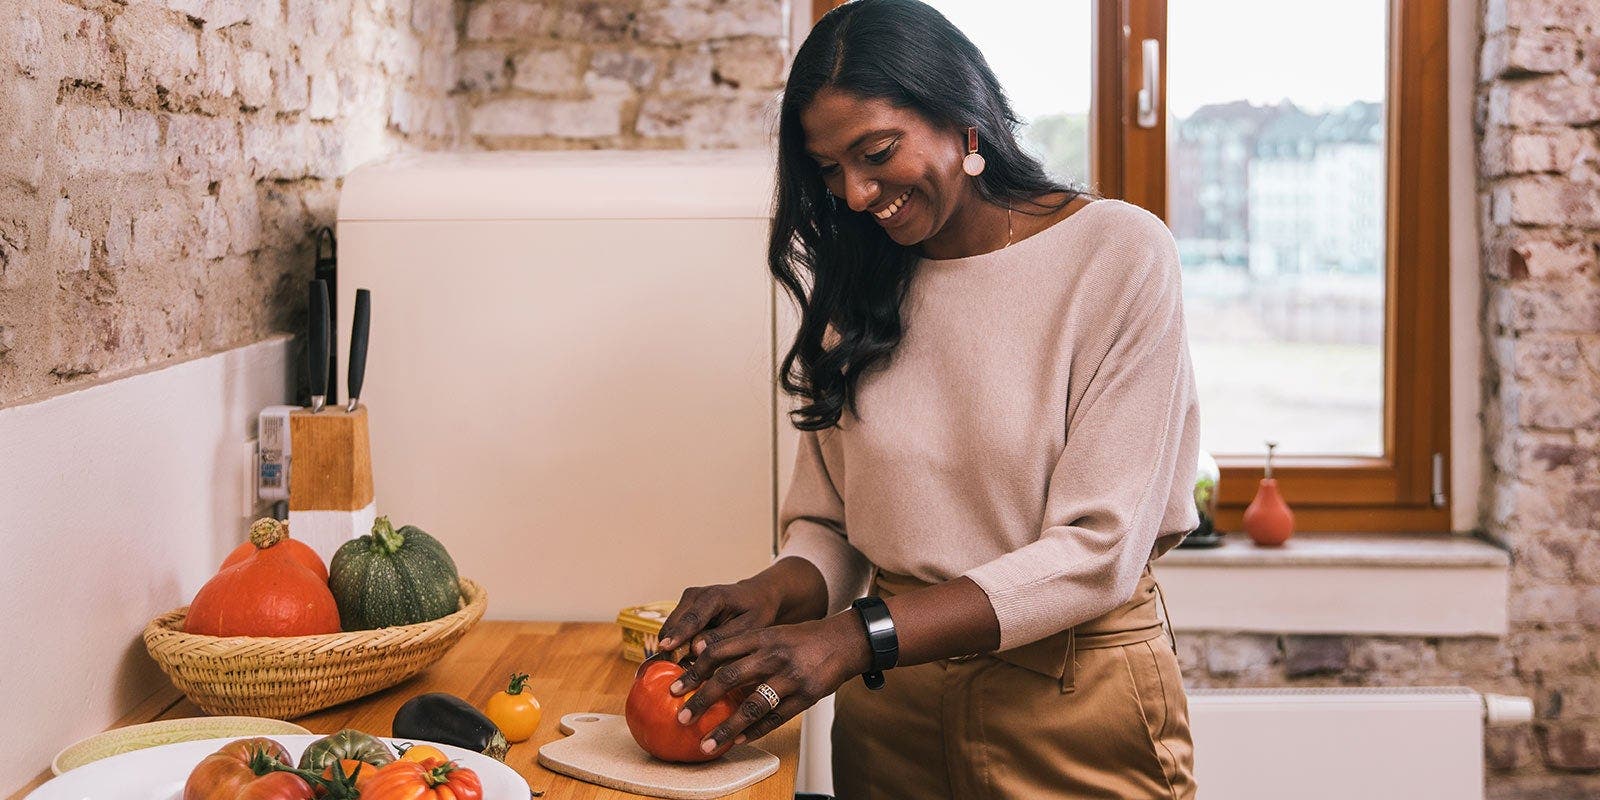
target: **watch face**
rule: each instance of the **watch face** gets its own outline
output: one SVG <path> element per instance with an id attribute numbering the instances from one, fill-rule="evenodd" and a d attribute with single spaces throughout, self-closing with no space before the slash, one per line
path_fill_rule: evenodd
<path id="1" fill-rule="evenodd" d="M 863 674 L 862 678 L 864 683 L 868 689 L 873 690 L 881 689 L 884 684 L 884 678 L 882 672 L 878 671 L 871 671 Z"/>

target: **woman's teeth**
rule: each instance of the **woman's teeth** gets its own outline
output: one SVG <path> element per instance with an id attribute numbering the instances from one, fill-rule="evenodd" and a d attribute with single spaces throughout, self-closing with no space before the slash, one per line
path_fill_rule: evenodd
<path id="1" fill-rule="evenodd" d="M 911 190 L 908 190 L 895 200 L 887 207 L 879 212 L 875 212 L 874 216 L 881 221 L 885 221 L 893 217 L 903 206 L 911 194 Z"/>

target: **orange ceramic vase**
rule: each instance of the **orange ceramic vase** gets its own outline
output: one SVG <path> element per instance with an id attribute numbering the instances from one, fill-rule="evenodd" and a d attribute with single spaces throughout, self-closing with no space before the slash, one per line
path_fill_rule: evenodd
<path id="1" fill-rule="evenodd" d="M 1278 546 L 1283 544 L 1293 535 L 1294 521 L 1292 512 L 1281 496 L 1275 479 L 1265 477 L 1260 483 L 1258 491 L 1243 515 L 1243 529 L 1257 546 Z"/>

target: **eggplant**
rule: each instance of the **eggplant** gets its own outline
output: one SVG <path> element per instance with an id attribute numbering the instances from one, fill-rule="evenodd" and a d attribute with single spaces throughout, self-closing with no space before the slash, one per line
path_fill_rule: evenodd
<path id="1" fill-rule="evenodd" d="M 474 706 L 457 696 L 436 692 L 419 695 L 405 702 L 397 711 L 392 724 L 392 733 L 395 738 L 412 739 L 455 746 L 481 753 L 503 762 L 510 745 L 496 725 Z"/>

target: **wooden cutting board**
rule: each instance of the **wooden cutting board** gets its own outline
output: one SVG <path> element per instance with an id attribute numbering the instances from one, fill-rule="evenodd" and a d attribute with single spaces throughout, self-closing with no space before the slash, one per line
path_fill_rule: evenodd
<path id="1" fill-rule="evenodd" d="M 725 796 L 770 776 L 779 768 L 779 758 L 749 744 L 735 746 L 720 758 L 707 763 L 679 764 L 658 760 L 645 753 L 634 741 L 621 715 L 592 713 L 571 713 L 560 718 L 560 729 L 567 737 L 543 745 L 538 752 L 538 762 L 548 769 L 606 787 L 655 797 L 688 800 L 708 800 Z"/>

